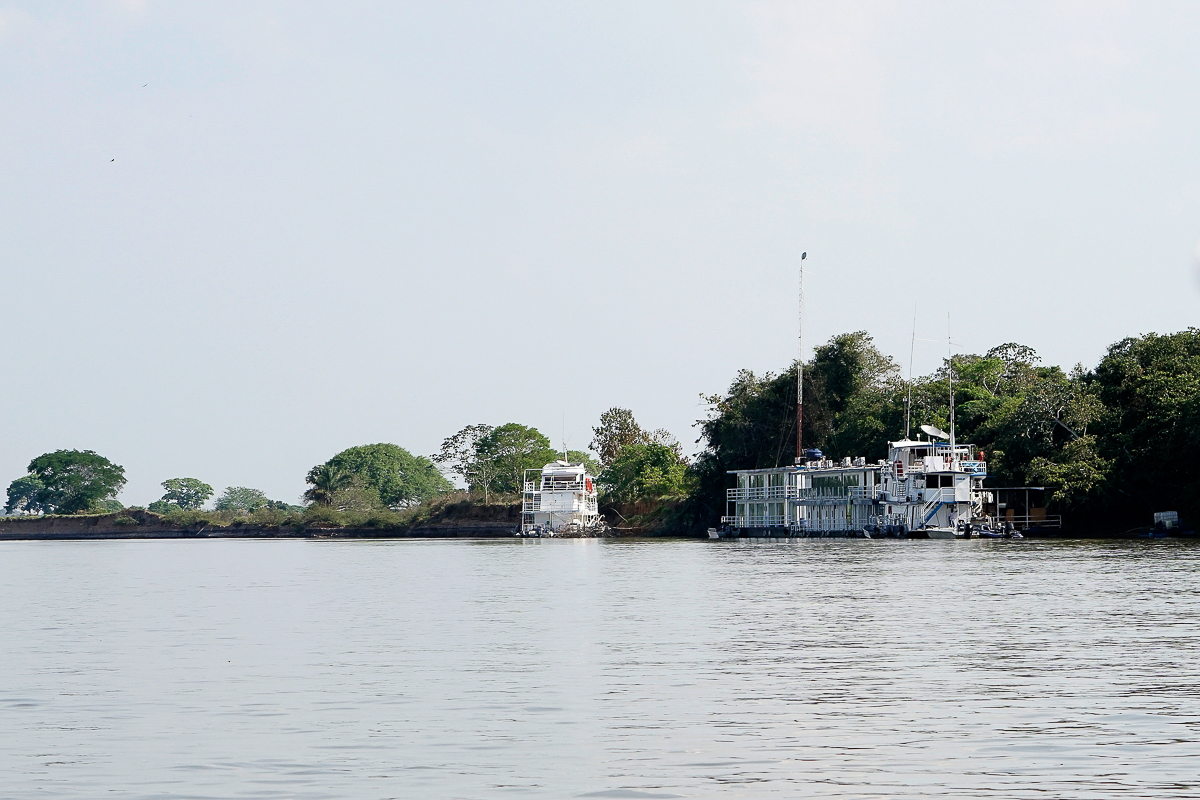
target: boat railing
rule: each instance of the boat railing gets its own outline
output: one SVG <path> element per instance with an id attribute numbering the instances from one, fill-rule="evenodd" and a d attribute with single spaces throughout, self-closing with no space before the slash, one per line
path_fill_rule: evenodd
<path id="1" fill-rule="evenodd" d="M 775 515 L 771 514 L 755 515 L 746 514 L 738 516 L 722 516 L 721 522 L 735 527 L 746 528 L 787 527 L 788 521 L 786 515 Z"/>
<path id="2" fill-rule="evenodd" d="M 872 487 L 817 486 L 799 489 L 797 493 L 788 495 L 802 500 L 811 499 L 834 499 L 859 498 L 863 497 L 873 499 L 876 495 L 870 492 L 878 493 L 878 487 Z"/>
<path id="3" fill-rule="evenodd" d="M 736 487 L 727 489 L 727 500 L 732 501 L 757 500 L 780 500 L 795 497 L 796 487 L 782 486 L 768 486 L 764 487 Z"/>
<path id="4" fill-rule="evenodd" d="M 874 500 L 878 498 L 880 490 L 879 486 L 871 486 L 867 487 L 850 487 L 849 492 L 850 499 L 857 499 Z"/>
<path id="5" fill-rule="evenodd" d="M 526 482 L 524 486 L 524 492 L 567 491 L 587 491 L 586 481 L 546 481 L 541 484 L 540 489 L 535 482 Z"/>
<path id="6" fill-rule="evenodd" d="M 961 461 L 960 464 L 962 470 L 972 474 L 986 476 L 987 472 L 987 466 L 985 461 Z"/>

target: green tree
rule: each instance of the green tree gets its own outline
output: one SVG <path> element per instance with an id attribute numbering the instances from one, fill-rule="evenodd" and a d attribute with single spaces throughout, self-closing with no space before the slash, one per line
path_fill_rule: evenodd
<path id="1" fill-rule="evenodd" d="M 1152 511 L 1175 510 L 1194 519 L 1200 516 L 1200 470 L 1195 469 L 1195 455 L 1200 449 L 1200 329 L 1193 328 L 1173 334 L 1152 334 L 1127 338 L 1111 346 L 1094 371 L 1084 378 L 1104 408 L 1094 427 L 1099 455 L 1112 463 L 1107 487 L 1094 507 L 1097 514 L 1121 519 L 1124 524 L 1144 524 Z"/>
<path id="2" fill-rule="evenodd" d="M 383 506 L 377 490 L 373 487 L 365 484 L 361 479 L 354 477 L 345 485 L 334 491 L 330 497 L 328 505 L 342 512 L 368 513 L 379 509 Z"/>
<path id="3" fill-rule="evenodd" d="M 631 410 L 613 406 L 600 416 L 599 425 L 593 428 L 594 437 L 589 447 L 598 454 L 601 467 L 606 467 L 614 462 L 625 447 L 636 444 L 644 444 L 648 439 L 648 435 L 636 421 Z"/>
<path id="4" fill-rule="evenodd" d="M 199 510 L 214 493 L 213 487 L 194 478 L 175 478 L 164 481 L 161 485 L 166 491 L 160 500 L 186 510 Z"/>
<path id="5" fill-rule="evenodd" d="M 382 443 L 352 447 L 337 454 L 326 463 L 330 467 L 345 472 L 358 479 L 363 487 L 370 487 L 376 491 L 382 504 L 390 508 L 401 508 L 419 504 L 437 495 L 452 490 L 452 486 L 429 458 L 414 455 L 397 445 Z"/>
<path id="6" fill-rule="evenodd" d="M 523 474 L 525 469 L 539 469 L 561 457 L 551 446 L 549 439 L 534 428 L 514 423 L 508 423 L 492 430 L 478 441 L 479 458 L 488 460 L 495 468 L 495 475 L 491 482 L 491 489 L 499 493 L 520 493 L 523 489 Z"/>
<path id="7" fill-rule="evenodd" d="M 29 476 L 43 484 L 33 500 L 39 510 L 49 513 L 69 514 L 89 510 L 96 504 L 113 498 L 125 484 L 124 469 L 92 451 L 61 450 L 36 457 L 28 466 Z"/>
<path id="8" fill-rule="evenodd" d="M 613 463 L 602 472 L 600 479 L 600 487 L 606 502 L 627 503 L 649 499 L 664 499 L 680 497 L 686 494 L 690 487 L 686 464 L 676 450 L 665 444 L 651 443 L 626 445 Z"/>
<path id="9" fill-rule="evenodd" d="M 343 468 L 326 464 L 322 464 L 312 467 L 306 477 L 306 482 L 311 486 L 302 494 L 305 501 L 325 506 L 334 506 L 334 494 L 346 488 L 353 482 L 354 476 Z"/>
<path id="10" fill-rule="evenodd" d="M 271 502 L 261 490 L 245 487 L 227 487 L 223 494 L 216 499 L 215 506 L 216 510 L 223 511 L 237 511 L 249 513 L 265 507 Z"/>
<path id="11" fill-rule="evenodd" d="M 569 463 L 576 464 L 583 464 L 586 468 L 589 474 L 596 476 L 600 475 L 601 469 L 599 462 L 589 453 L 585 451 L 573 450 L 569 450 L 567 454 L 567 459 Z"/>
<path id="12" fill-rule="evenodd" d="M 45 512 L 38 497 L 45 486 L 37 477 L 29 475 L 12 481 L 7 490 L 7 502 L 5 508 L 6 514 L 20 513 L 25 514 L 36 514 Z"/>
<path id="13" fill-rule="evenodd" d="M 452 474 L 460 476 L 467 484 L 470 490 L 483 490 L 485 497 L 485 505 L 488 501 L 491 485 L 495 478 L 497 467 L 496 463 L 482 454 L 479 446 L 481 441 L 494 430 L 493 426 L 481 424 L 467 426 L 443 441 L 440 451 L 432 457 L 433 461 Z"/>

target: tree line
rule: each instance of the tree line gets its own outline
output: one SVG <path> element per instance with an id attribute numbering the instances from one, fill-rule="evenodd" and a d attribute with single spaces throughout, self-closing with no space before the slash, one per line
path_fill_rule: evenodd
<path id="1" fill-rule="evenodd" d="M 1001 344 L 982 354 L 956 354 L 932 374 L 905 380 L 895 360 L 877 350 L 869 333 L 861 331 L 831 337 L 804 365 L 804 442 L 831 457 L 864 456 L 871 461 L 886 457 L 888 442 L 923 424 L 949 429 L 951 375 L 958 441 L 972 443 L 986 453 L 990 486 L 1047 486 L 1052 508 L 1077 526 L 1111 530 L 1147 525 L 1153 511 L 1176 510 L 1194 520 L 1200 510 L 1200 473 L 1190 460 L 1200 442 L 1200 329 L 1179 332 L 1128 337 L 1111 345 L 1094 368 L 1045 366 L 1033 348 L 1015 343 Z M 796 455 L 795 415 L 797 364 L 781 372 L 759 376 L 741 371 L 725 393 L 704 397 L 709 413 L 697 423 L 704 447 L 689 468 L 696 485 L 679 524 L 694 527 L 711 523 L 723 513 L 728 470 L 762 468 L 792 463 Z"/>
<path id="2" fill-rule="evenodd" d="M 887 443 L 924 424 L 949 427 L 951 376 L 958 438 L 985 451 L 991 486 L 1046 485 L 1052 509 L 1078 525 L 1107 529 L 1144 525 L 1153 511 L 1174 510 L 1194 520 L 1200 510 L 1200 473 L 1190 459 L 1200 443 L 1200 329 L 1127 338 L 1111 345 L 1094 368 L 1045 366 L 1033 348 L 1008 342 L 980 354 L 956 354 L 930 375 L 906 379 L 894 359 L 880 352 L 866 331 L 834 335 L 804 365 L 804 443 L 832 457 L 864 456 L 872 461 L 886 457 Z M 703 397 L 708 413 L 696 423 L 702 448 L 695 458 L 685 458 L 678 442 L 667 431 L 643 429 L 628 408 L 611 408 L 599 417 L 589 451 L 570 450 L 564 456 L 597 474 L 602 504 L 660 504 L 666 528 L 682 532 L 714 524 L 724 512 L 729 470 L 774 467 L 794 462 L 797 363 L 778 373 L 739 372 L 726 392 Z M 564 457 L 537 428 L 510 423 L 468 425 L 444 440 L 439 451 L 428 458 L 387 443 L 350 447 L 308 471 L 302 506 L 271 500 L 257 488 L 229 487 L 214 501 L 215 510 L 228 512 L 353 513 L 408 510 L 454 491 L 448 476 L 461 479 L 476 502 L 515 502 L 523 488 L 523 473 Z M 117 511 L 122 505 L 114 499 L 125 484 L 124 468 L 91 451 L 60 450 L 34 458 L 25 475 L 9 484 L 6 513 L 41 514 Z M 148 508 L 161 513 L 197 511 L 213 497 L 213 487 L 193 477 L 164 480 L 164 494 Z"/>
<path id="3" fill-rule="evenodd" d="M 643 432 L 627 409 L 611 409 L 594 430 L 600 459 L 583 450 L 557 451 L 538 429 L 513 422 L 498 426 L 472 424 L 445 439 L 439 451 L 431 457 L 416 455 L 395 444 L 381 443 L 350 447 L 308 470 L 302 506 L 271 499 L 261 490 L 239 486 L 227 487 L 212 503 L 215 511 L 249 515 L 263 510 L 293 513 L 328 511 L 359 514 L 410 509 L 455 490 L 447 476 L 458 476 L 482 502 L 513 502 L 523 489 L 524 472 L 560 459 L 585 464 L 593 475 L 606 476 L 599 484 L 614 498 L 683 494 L 686 466 L 677 443 L 663 431 Z M 10 482 L 5 512 L 12 515 L 115 513 L 125 507 L 115 499 L 126 483 L 124 468 L 91 450 L 60 450 L 32 459 L 26 475 Z M 198 478 L 184 477 L 162 481 L 163 495 L 148 505 L 148 510 L 161 514 L 201 511 L 215 495 L 213 487 Z"/>

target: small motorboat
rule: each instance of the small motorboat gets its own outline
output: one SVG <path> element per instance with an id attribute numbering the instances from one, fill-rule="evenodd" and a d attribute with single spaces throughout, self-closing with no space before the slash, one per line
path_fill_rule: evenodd
<path id="1" fill-rule="evenodd" d="M 922 529 L 928 539 L 951 540 L 959 538 L 955 528 L 950 527 L 934 526 Z"/>

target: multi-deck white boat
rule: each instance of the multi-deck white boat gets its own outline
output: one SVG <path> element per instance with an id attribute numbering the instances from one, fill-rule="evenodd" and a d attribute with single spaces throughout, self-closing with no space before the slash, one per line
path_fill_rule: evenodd
<path id="1" fill-rule="evenodd" d="M 990 538 L 1001 536 L 1020 539 L 1015 530 L 1023 520 L 1025 526 L 1058 527 L 1061 518 L 1047 518 L 1045 506 L 1032 507 L 1029 496 L 1044 493 L 1041 487 L 1013 487 L 991 490 L 982 486 L 988 472 L 984 454 L 971 444 L 956 444 L 953 360 L 948 339 L 949 434 L 927 424 L 920 427 L 929 439 L 909 439 L 909 419 L 906 415 L 904 440 L 888 442 L 888 458 L 869 465 L 865 458 L 843 458 L 835 463 L 817 450 L 803 449 L 803 263 L 807 255 L 801 254 L 799 309 L 801 321 L 797 365 L 796 464 L 765 469 L 731 470 L 738 486 L 728 489 L 729 514 L 721 518 L 721 529 L 709 529 L 709 538 L 729 538 L 743 535 L 772 537 L 883 536 L 941 539 L 970 538 L 975 531 Z M 1024 492 L 1024 506 L 1003 501 L 1018 498 Z M 906 407 L 911 409 L 911 367 L 910 363 L 910 395 Z M 914 319 L 913 343 L 917 339 Z"/>
<path id="2" fill-rule="evenodd" d="M 595 478 L 588 473 L 585 464 L 571 464 L 563 459 L 546 465 L 542 469 L 525 469 L 523 481 L 522 522 L 520 536 L 557 536 L 597 532 L 603 525 L 598 509 L 598 497 Z"/>
<path id="3" fill-rule="evenodd" d="M 729 529 L 760 535 L 811 536 L 917 536 L 931 538 L 956 538 L 970 524 L 980 527 L 985 523 L 984 506 L 989 499 L 983 485 L 987 466 L 972 445 L 954 445 L 933 439 L 890 441 L 888 459 L 869 464 L 862 458 L 832 461 L 811 450 L 799 464 L 769 469 L 730 471 L 737 476 L 737 486 L 727 491 L 732 513 L 721 520 Z"/>

